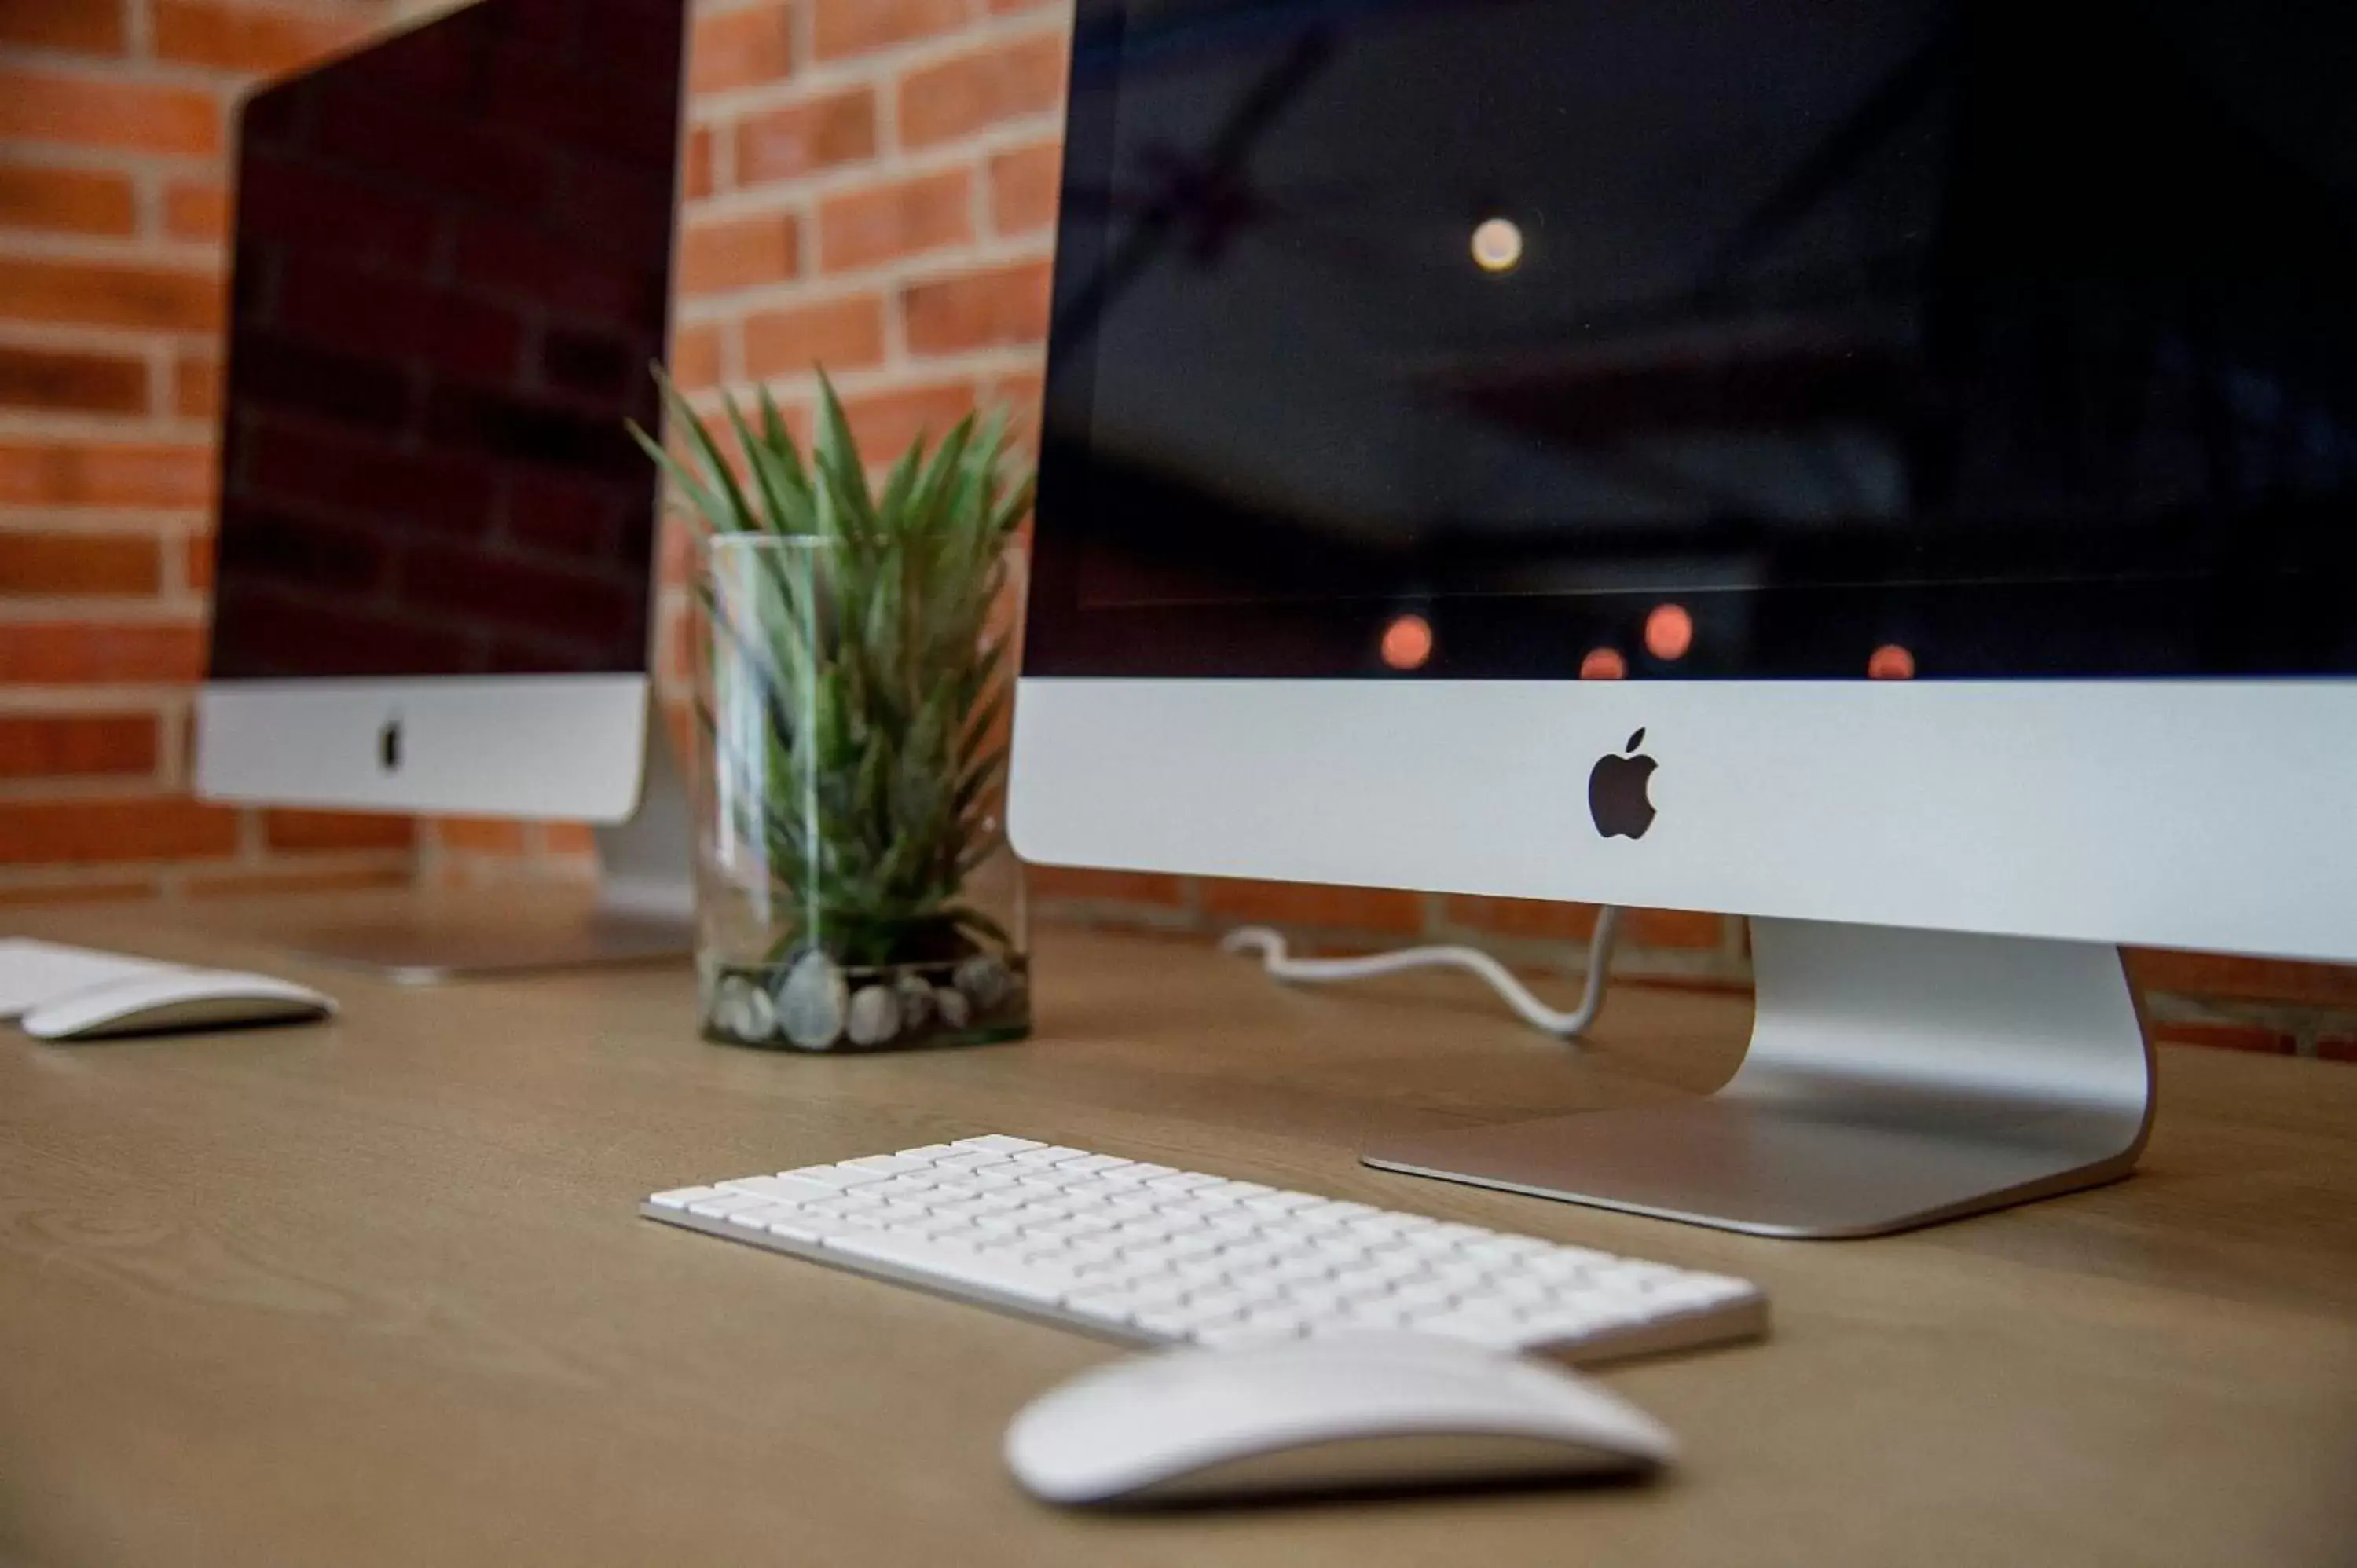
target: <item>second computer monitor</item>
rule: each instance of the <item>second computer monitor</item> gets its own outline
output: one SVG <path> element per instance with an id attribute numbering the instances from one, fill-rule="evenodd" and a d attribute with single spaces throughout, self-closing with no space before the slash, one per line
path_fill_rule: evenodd
<path id="1" fill-rule="evenodd" d="M 199 712 L 199 788 L 214 799 L 615 822 L 632 812 L 646 750 L 657 476 L 624 427 L 659 420 L 650 364 L 664 357 L 669 319 L 681 106 L 683 0 L 603 0 L 571 5 L 485 1 L 253 94 L 238 113 L 234 298 L 229 337 L 211 655 Z"/>

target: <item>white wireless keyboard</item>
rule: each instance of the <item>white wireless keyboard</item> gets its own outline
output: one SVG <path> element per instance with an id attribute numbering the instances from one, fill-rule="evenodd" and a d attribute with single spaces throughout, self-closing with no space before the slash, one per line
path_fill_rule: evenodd
<path id="1" fill-rule="evenodd" d="M 1750 1283 L 1478 1228 L 1006 1135 L 996 1134 L 653 1194 L 640 1208 L 648 1218 L 1135 1342 L 1222 1345 L 1371 1328 L 1415 1330 L 1579 1362 L 1677 1349 L 1761 1336 L 1768 1321 L 1764 1294 Z"/>

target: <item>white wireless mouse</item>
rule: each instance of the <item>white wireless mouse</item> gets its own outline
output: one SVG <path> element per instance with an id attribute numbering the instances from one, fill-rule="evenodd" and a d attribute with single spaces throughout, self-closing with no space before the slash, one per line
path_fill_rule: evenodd
<path id="1" fill-rule="evenodd" d="M 1301 1491 L 1322 1492 L 1651 1472 L 1674 1458 L 1675 1440 L 1662 1425 L 1618 1396 L 1565 1369 L 1434 1336 L 1372 1332 L 1220 1349 L 1187 1348 L 1132 1359 L 1085 1374 L 1038 1399 L 1017 1417 L 1006 1434 L 1006 1459 L 1019 1483 L 1042 1500 L 1067 1505 L 1160 1503 Z"/>
<path id="2" fill-rule="evenodd" d="M 48 1041 L 79 1040 L 178 1030 L 310 1020 L 333 1015 L 336 1004 L 325 994 L 296 984 L 251 973 L 187 969 L 141 975 L 78 990 L 27 1011 L 18 1022 L 27 1035 Z"/>

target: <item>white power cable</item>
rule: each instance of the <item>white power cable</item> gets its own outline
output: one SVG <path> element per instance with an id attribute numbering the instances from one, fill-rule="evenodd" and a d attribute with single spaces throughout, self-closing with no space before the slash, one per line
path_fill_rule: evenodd
<path id="1" fill-rule="evenodd" d="M 1610 959 L 1621 912 L 1618 907 L 1601 908 L 1590 946 L 1582 1000 L 1575 1012 L 1557 1012 L 1538 1000 L 1520 981 L 1488 953 L 1465 946 L 1426 946 L 1349 959 L 1302 959 L 1290 957 L 1286 937 L 1269 927 L 1246 927 L 1229 933 L 1220 943 L 1222 950 L 1232 953 L 1256 952 L 1264 957 L 1265 972 L 1281 983 L 1321 983 L 1369 978 L 1422 967 L 1453 967 L 1471 972 L 1491 985 L 1523 1020 L 1536 1029 L 1566 1040 L 1579 1038 L 1594 1025 L 1604 1000 Z"/>

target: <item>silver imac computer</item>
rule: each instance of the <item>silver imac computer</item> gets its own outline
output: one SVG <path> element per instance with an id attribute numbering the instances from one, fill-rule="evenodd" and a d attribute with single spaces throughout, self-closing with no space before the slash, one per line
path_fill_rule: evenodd
<path id="1" fill-rule="evenodd" d="M 1024 854 L 1057 863 L 1738 912 L 1750 917 L 1759 1015 L 1741 1070 L 1704 1099 L 1376 1144 L 1376 1165 L 1770 1235 L 1868 1235 L 2095 1184 L 2132 1167 L 2154 1112 L 2152 1063 L 2118 943 L 2357 960 L 2357 122 L 2348 109 L 2357 10 L 2290 0 L 1082 0 L 1076 38 L 1028 654 L 1019 690 L 1011 829 Z"/>
<path id="2" fill-rule="evenodd" d="M 650 711 L 650 627 L 659 487 L 624 425 L 660 418 L 649 364 L 664 356 L 671 304 L 685 0 L 601 0 L 588 5 L 483 0 L 478 4 L 253 94 L 238 113 L 236 216 L 210 670 L 198 706 L 198 789 L 211 800 L 628 823 L 601 832 L 603 911 L 575 936 L 506 942 L 478 929 L 315 932 L 310 940 L 414 974 L 688 950 L 689 843 L 685 814 Z"/>

